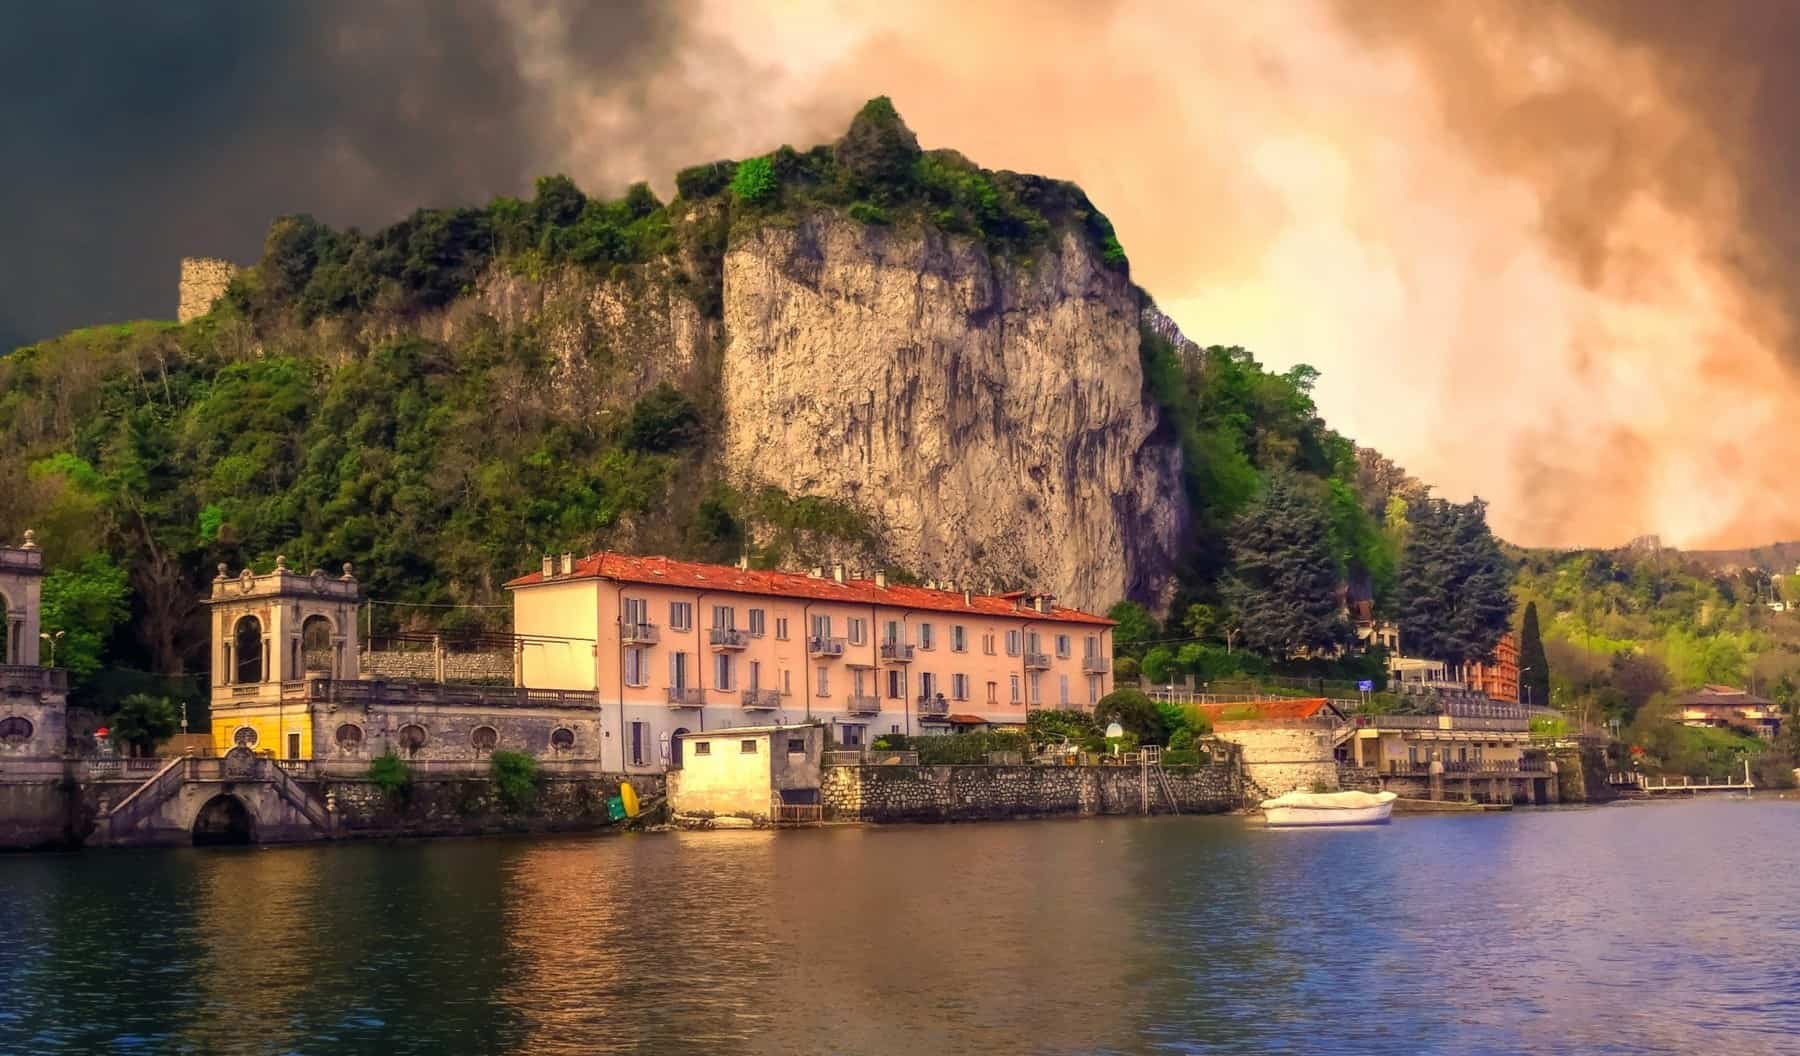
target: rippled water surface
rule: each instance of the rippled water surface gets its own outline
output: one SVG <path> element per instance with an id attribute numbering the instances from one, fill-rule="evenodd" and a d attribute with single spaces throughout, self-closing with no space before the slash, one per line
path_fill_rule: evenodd
<path id="1" fill-rule="evenodd" d="M 1047 1053 L 1800 1052 L 1800 803 L 1717 801 L 1405 819 L 1383 829 L 1273 833 L 1241 819 L 1131 819 L 875 829 L 487 840 L 0 857 L 0 1053 Z"/>

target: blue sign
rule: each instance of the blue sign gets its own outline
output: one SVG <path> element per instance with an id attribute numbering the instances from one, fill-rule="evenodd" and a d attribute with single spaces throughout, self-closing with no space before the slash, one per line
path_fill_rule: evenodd
<path id="1" fill-rule="evenodd" d="M 1373 692 L 1373 680 L 1362 680 L 1358 682 L 1358 691 L 1365 693 Z"/>

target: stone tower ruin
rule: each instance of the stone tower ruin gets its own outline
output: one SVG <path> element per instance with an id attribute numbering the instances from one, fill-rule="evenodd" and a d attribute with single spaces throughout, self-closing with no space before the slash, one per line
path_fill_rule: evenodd
<path id="1" fill-rule="evenodd" d="M 236 265 L 223 259 L 187 257 L 181 259 L 177 322 L 185 323 L 207 314 L 216 302 L 226 291 L 239 269 Z"/>

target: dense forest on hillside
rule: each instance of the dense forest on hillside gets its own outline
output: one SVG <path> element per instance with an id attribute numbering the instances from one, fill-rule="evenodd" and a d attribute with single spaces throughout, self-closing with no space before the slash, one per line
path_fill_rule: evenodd
<path id="1" fill-rule="evenodd" d="M 872 100 L 837 144 L 685 169 L 668 204 L 639 184 L 617 199 L 591 198 L 561 175 L 540 179 L 532 199 L 498 198 L 484 208 L 426 209 L 377 232 L 337 231 L 304 216 L 273 223 L 260 261 L 237 279 L 212 313 L 188 324 L 142 322 L 80 330 L 0 357 L 0 532 L 36 528 L 49 553 L 45 626 L 65 633 L 56 659 L 92 687 L 107 668 L 176 674 L 204 667 L 205 625 L 198 603 L 216 566 L 270 568 L 279 553 L 300 569 L 354 562 L 378 627 L 505 626 L 504 579 L 535 566 L 538 553 L 610 546 L 722 561 L 746 554 L 758 565 L 809 564 L 828 551 L 882 560 L 881 526 L 849 502 L 764 488 L 740 490 L 717 469 L 715 363 L 635 389 L 603 382 L 632 374 L 631 349 L 593 348 L 579 368 L 601 375 L 594 406 L 567 399 L 569 363 L 553 350 L 558 317 L 502 327 L 485 316 L 442 324 L 476 286 L 497 276 L 589 275 L 640 286 L 662 284 L 705 321 L 719 317 L 719 251 L 736 233 L 824 208 L 869 225 L 928 225 L 1023 262 L 1059 232 L 1091 240 L 1109 269 L 1129 269 L 1111 225 L 1071 183 L 978 168 L 953 151 L 922 151 L 885 99 Z M 1322 659 L 1354 643 L 1346 608 L 1432 622 L 1457 612 L 1463 637 L 1443 644 L 1459 660 L 1489 650 L 1504 623 L 1491 610 L 1500 563 L 1478 505 L 1451 506 L 1326 426 L 1312 401 L 1313 369 L 1265 370 L 1246 349 L 1189 344 L 1151 309 L 1140 337 L 1146 389 L 1180 448 L 1192 530 L 1174 608 L 1165 625 L 1125 607 L 1125 657 L 1203 673 L 1308 665 L 1379 673 L 1379 658 Z M 1409 570 L 1434 569 L 1453 589 L 1434 593 Z M 1467 606 L 1457 592 L 1471 583 L 1488 601 Z"/>

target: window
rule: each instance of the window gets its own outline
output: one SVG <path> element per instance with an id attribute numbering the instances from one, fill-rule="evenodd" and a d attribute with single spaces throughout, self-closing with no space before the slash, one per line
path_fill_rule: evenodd
<path id="1" fill-rule="evenodd" d="M 781 671 L 781 692 L 785 695 L 791 694 L 791 671 L 785 669 Z"/>
<path id="2" fill-rule="evenodd" d="M 1021 645 L 1021 632 L 1017 630 L 1008 630 L 1006 633 L 1006 654 L 1009 656 L 1019 656 Z"/>
<path id="3" fill-rule="evenodd" d="M 986 684 L 986 701 L 990 704 L 994 704 L 998 702 L 997 682 L 989 680 Z"/>
<path id="4" fill-rule="evenodd" d="M 687 602 L 670 602 L 669 627 L 674 630 L 686 631 L 692 629 L 692 604 Z"/>
<path id="5" fill-rule="evenodd" d="M 1084 648 L 1084 656 L 1091 659 L 1099 656 L 1099 637 L 1090 635 L 1085 637 Z"/>
<path id="6" fill-rule="evenodd" d="M 241 727 L 235 731 L 233 739 L 235 746 L 253 749 L 259 739 L 257 731 L 250 727 Z"/>
<path id="7" fill-rule="evenodd" d="M 832 621 L 830 615 L 813 615 L 812 620 L 812 629 L 811 633 L 814 638 L 823 641 L 828 641 L 832 636 Z"/>
<path id="8" fill-rule="evenodd" d="M 905 641 L 902 625 L 899 621 L 890 620 L 886 622 L 884 632 L 883 641 L 892 644 L 899 644 Z"/>
<path id="9" fill-rule="evenodd" d="M 748 614 L 749 626 L 748 630 L 751 635 L 758 637 L 764 636 L 766 632 L 766 625 L 765 610 L 758 608 L 751 608 Z"/>
<path id="10" fill-rule="evenodd" d="M 715 657 L 715 689 L 722 691 L 730 691 L 734 688 L 732 654 L 728 653 L 717 653 Z"/>
<path id="11" fill-rule="evenodd" d="M 689 671 L 688 654 L 684 652 L 675 652 L 670 654 L 669 687 L 677 689 L 685 689 L 689 682 Z"/>
<path id="12" fill-rule="evenodd" d="M 552 748 L 559 751 L 565 751 L 573 748 L 575 741 L 575 735 L 573 730 L 565 727 L 560 727 L 551 732 L 550 743 Z"/>
<path id="13" fill-rule="evenodd" d="M 292 732 L 287 735 L 287 758 L 291 760 L 298 760 L 301 756 L 301 734 L 297 732 Z"/>
<path id="14" fill-rule="evenodd" d="M 891 699 L 903 699 L 905 692 L 905 672 L 898 668 L 889 668 L 887 672 L 887 696 Z"/>
<path id="15" fill-rule="evenodd" d="M 648 684 L 648 672 L 647 655 L 645 649 L 632 647 L 625 649 L 623 678 L 628 686 L 641 687 Z"/>
<path id="16" fill-rule="evenodd" d="M 900 726 L 897 724 L 891 724 L 890 729 L 890 733 L 897 734 L 901 732 Z"/>
<path id="17" fill-rule="evenodd" d="M 826 697 L 830 696 L 828 679 L 829 667 L 819 666 L 816 670 L 816 695 L 820 697 Z"/>
<path id="18" fill-rule="evenodd" d="M 1071 640 L 1069 635 L 1063 634 L 1056 635 L 1056 655 L 1060 658 L 1068 659 L 1071 655 Z"/>
<path id="19" fill-rule="evenodd" d="M 1035 705 L 1041 703 L 1041 689 L 1042 673 L 1038 671 L 1031 671 L 1029 677 L 1029 703 Z"/>
<path id="20" fill-rule="evenodd" d="M 775 622 L 775 637 L 779 640 L 786 641 L 789 637 L 789 622 L 787 618 L 783 617 L 778 617 Z"/>
<path id="21" fill-rule="evenodd" d="M 1010 703 L 1017 704 L 1021 702 L 1021 685 L 1020 676 L 1016 674 L 1009 675 L 1010 689 Z"/>
<path id="22" fill-rule="evenodd" d="M 866 642 L 866 620 L 859 618 L 849 618 L 847 622 L 849 643 L 853 645 L 860 645 Z"/>
<path id="23" fill-rule="evenodd" d="M 335 740 L 341 751 L 347 754 L 354 753 L 360 749 L 364 737 L 362 729 L 358 726 L 353 724 L 343 724 L 338 727 L 335 734 Z"/>
<path id="24" fill-rule="evenodd" d="M 492 751 L 497 745 L 497 731 L 492 726 L 482 725 L 475 728 L 471 733 L 471 745 L 477 752 Z"/>
<path id="25" fill-rule="evenodd" d="M 952 694 L 954 699 L 958 701 L 965 701 L 969 700 L 968 681 L 968 676 L 959 673 L 952 675 Z"/>
<path id="26" fill-rule="evenodd" d="M 922 650 L 929 650 L 933 648 L 933 628 L 931 623 L 919 623 L 917 634 L 918 647 Z"/>
<path id="27" fill-rule="evenodd" d="M 755 691 L 761 688 L 760 661 L 753 660 L 749 662 L 749 675 L 748 690 Z"/>
<path id="28" fill-rule="evenodd" d="M 937 687 L 935 674 L 927 672 L 921 672 L 918 677 L 919 681 L 919 693 L 921 699 L 933 699 L 936 695 Z"/>
<path id="29" fill-rule="evenodd" d="M 1026 647 L 1026 651 L 1035 654 L 1041 652 L 1040 635 L 1035 631 L 1025 632 Z"/>
<path id="30" fill-rule="evenodd" d="M 982 648 L 985 655 L 995 655 L 996 651 L 995 644 L 995 636 L 991 633 L 984 633 L 982 637 Z"/>
<path id="31" fill-rule="evenodd" d="M 1087 680 L 1088 686 L 1088 703 L 1090 707 L 1096 705 L 1101 695 L 1101 678 L 1097 675 L 1090 675 Z"/>
<path id="32" fill-rule="evenodd" d="M 787 750 L 788 754 L 797 754 L 801 755 L 805 754 L 805 740 L 802 738 L 789 738 L 787 742 Z"/>
<path id="33" fill-rule="evenodd" d="M 966 628 L 962 625 L 952 625 L 950 635 L 950 649 L 955 652 L 966 652 L 967 646 Z"/>
<path id="34" fill-rule="evenodd" d="M 847 748 L 860 748 L 863 744 L 866 726 L 862 724 L 842 724 L 838 726 L 839 743 Z"/>
<path id="35" fill-rule="evenodd" d="M 263 681 L 263 652 L 261 623 L 254 616 L 244 616 L 236 623 L 234 635 L 235 666 L 234 681 L 238 683 L 256 683 Z"/>
<path id="36" fill-rule="evenodd" d="M 1069 687 L 1069 677 L 1065 674 L 1059 676 L 1059 706 L 1063 708 L 1067 708 L 1070 702 Z"/>
<path id="37" fill-rule="evenodd" d="M 649 620 L 647 599 L 627 597 L 623 599 L 623 612 L 621 620 L 623 627 L 632 628 L 647 624 Z"/>
<path id="38" fill-rule="evenodd" d="M 717 629 L 735 629 L 735 607 L 726 605 L 714 605 L 712 615 L 712 628 Z"/>
<path id="39" fill-rule="evenodd" d="M 710 751 L 711 745 L 709 741 L 697 741 L 691 745 L 694 755 L 698 757 L 710 756 Z"/>
<path id="40" fill-rule="evenodd" d="M 753 739 L 745 739 L 740 741 L 740 754 L 757 754 L 757 741 Z"/>
<path id="41" fill-rule="evenodd" d="M 648 723 L 640 721 L 633 721 L 630 725 L 630 738 L 629 747 L 631 764 L 637 766 L 647 765 L 650 736 Z"/>
<path id="42" fill-rule="evenodd" d="M 851 668 L 851 674 L 853 685 L 852 694 L 859 697 L 865 695 L 865 677 L 873 674 L 865 668 Z"/>
<path id="43" fill-rule="evenodd" d="M 398 740 L 401 746 L 409 756 L 416 754 L 427 743 L 427 734 L 423 726 L 416 724 L 408 724 L 401 727 L 398 733 Z"/>

